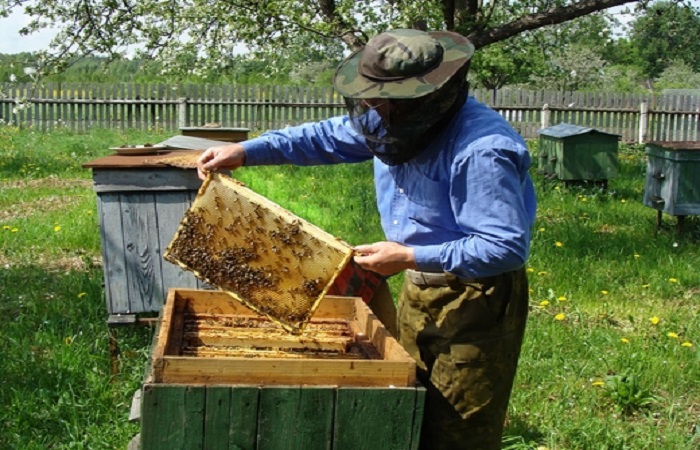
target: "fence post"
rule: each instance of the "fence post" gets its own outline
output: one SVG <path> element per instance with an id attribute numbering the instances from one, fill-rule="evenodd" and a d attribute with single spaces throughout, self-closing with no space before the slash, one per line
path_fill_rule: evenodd
<path id="1" fill-rule="evenodd" d="M 648 121 L 648 115 L 649 109 L 648 102 L 642 101 L 640 105 L 640 115 L 638 135 L 638 143 L 643 144 L 646 140 Z"/>
<path id="2" fill-rule="evenodd" d="M 178 99 L 178 127 L 183 128 L 187 126 L 188 119 L 187 102 L 187 98 L 182 97 Z"/>
<path id="3" fill-rule="evenodd" d="M 543 129 L 549 127 L 550 119 L 550 112 L 549 107 L 547 103 L 545 103 L 542 108 L 541 123 L 541 128 Z"/>

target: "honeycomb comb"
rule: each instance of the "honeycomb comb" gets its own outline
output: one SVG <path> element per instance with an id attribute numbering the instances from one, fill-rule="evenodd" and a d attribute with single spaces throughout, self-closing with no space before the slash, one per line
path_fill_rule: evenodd
<path id="1" fill-rule="evenodd" d="M 166 260 L 194 273 L 197 278 L 224 291 L 248 307 L 278 323 L 288 331 L 297 334 L 301 332 L 335 279 L 352 257 L 352 247 L 248 188 L 240 182 L 221 174 L 211 173 L 203 183 L 195 199 L 183 218 L 175 235 L 164 254 Z"/>

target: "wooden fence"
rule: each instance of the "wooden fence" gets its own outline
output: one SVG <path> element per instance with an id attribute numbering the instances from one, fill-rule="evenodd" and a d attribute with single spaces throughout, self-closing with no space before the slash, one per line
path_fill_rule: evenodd
<path id="1" fill-rule="evenodd" d="M 5 85 L 0 88 L 0 123 L 29 126 L 44 130 L 59 127 L 67 127 L 75 131 L 86 131 L 93 128 L 131 128 L 177 130 L 181 128 L 217 123 L 225 127 L 249 128 L 253 133 L 325 118 L 344 113 L 343 100 L 329 87 L 197 85 L 48 83 L 43 85 Z M 700 141 L 700 96 L 684 95 L 645 95 L 637 94 L 511 90 L 490 91 L 476 90 L 471 94 L 495 109 L 527 138 L 535 138 L 541 128 L 563 122 L 584 126 L 620 135 L 624 142 L 673 141 Z"/>

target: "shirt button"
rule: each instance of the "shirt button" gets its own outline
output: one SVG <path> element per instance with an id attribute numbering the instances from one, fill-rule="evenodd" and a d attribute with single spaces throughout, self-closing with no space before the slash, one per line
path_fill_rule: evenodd
<path id="1" fill-rule="evenodd" d="M 394 220 L 393 223 L 394 225 L 398 225 L 399 221 L 398 223 L 398 220 Z"/>

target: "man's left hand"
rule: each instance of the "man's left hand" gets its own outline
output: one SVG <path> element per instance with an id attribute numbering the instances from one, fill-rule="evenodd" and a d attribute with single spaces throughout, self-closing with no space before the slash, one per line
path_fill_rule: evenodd
<path id="1" fill-rule="evenodd" d="M 355 252 L 354 261 L 362 268 L 385 276 L 392 275 L 406 269 L 416 269 L 413 249 L 409 247 L 393 242 L 385 241 L 366 245 L 361 245 L 354 247 Z"/>

